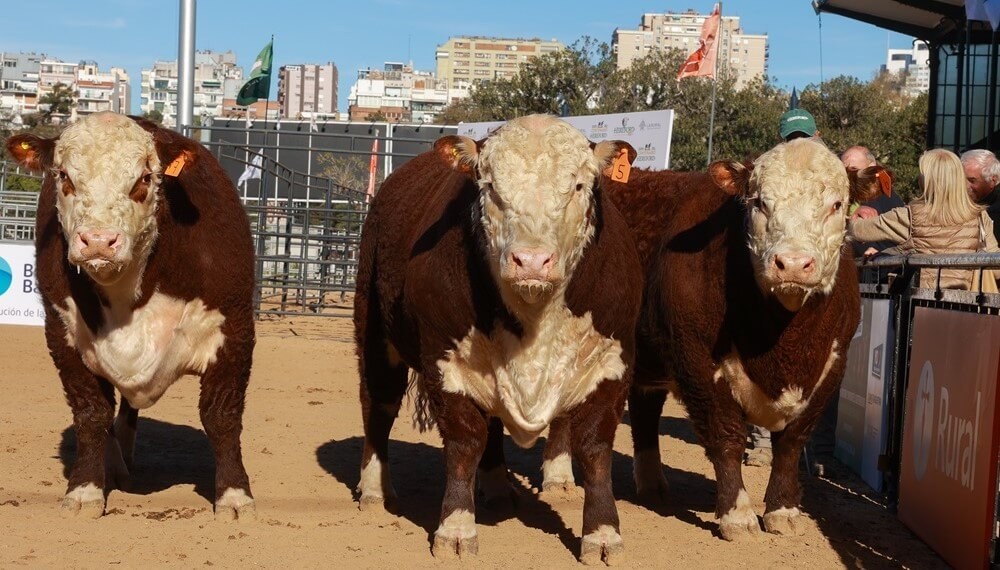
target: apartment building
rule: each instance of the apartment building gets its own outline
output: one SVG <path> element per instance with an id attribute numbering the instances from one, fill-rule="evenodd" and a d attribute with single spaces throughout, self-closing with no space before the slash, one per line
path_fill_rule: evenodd
<path id="1" fill-rule="evenodd" d="M 236 65 L 236 55 L 232 52 L 197 51 L 195 55 L 193 115 L 198 118 L 223 116 L 224 99 L 234 99 L 243 83 L 243 69 Z M 179 75 L 177 61 L 156 61 L 151 69 L 142 69 L 140 100 L 140 108 L 142 113 L 157 111 L 162 114 L 164 126 L 175 127 L 177 119 L 177 92 Z"/>
<path id="2" fill-rule="evenodd" d="M 306 64 L 284 65 L 279 69 L 278 88 L 278 98 L 282 118 L 307 118 L 312 117 L 334 119 L 337 113 L 338 79 L 338 69 L 331 61 L 324 65 Z"/>
<path id="3" fill-rule="evenodd" d="M 349 108 L 348 119 L 354 121 L 367 120 L 371 115 L 380 114 L 391 122 L 405 122 L 426 123 L 433 122 L 439 112 L 450 103 L 468 96 L 468 82 L 453 88 L 430 72 L 413 70 L 412 65 L 395 62 L 386 62 L 382 69 L 359 69 L 357 81 L 352 85 L 348 99 Z"/>
<path id="4" fill-rule="evenodd" d="M 643 57 L 656 50 L 677 49 L 688 55 L 698 47 L 703 24 L 708 15 L 689 10 L 683 13 L 644 13 L 637 30 L 615 29 L 612 38 L 612 48 L 618 69 L 628 68 L 632 62 Z M 739 89 L 755 77 L 767 77 L 768 51 L 768 38 L 766 34 L 752 34 L 742 31 L 739 16 L 725 16 L 721 18 L 717 62 L 721 74 L 733 74 Z"/>
<path id="5" fill-rule="evenodd" d="M 129 114 L 130 110 L 130 83 L 128 74 L 124 69 L 112 67 L 109 72 L 101 72 L 95 62 L 83 62 L 78 67 L 74 88 L 76 95 L 76 105 L 74 111 L 77 117 L 104 111 Z"/>
<path id="6" fill-rule="evenodd" d="M 902 90 L 905 95 L 912 97 L 928 92 L 930 85 L 929 51 L 927 43 L 920 40 L 914 40 L 911 47 L 907 49 L 889 49 L 887 53 L 887 60 L 883 69 L 889 73 L 900 74 L 904 75 L 904 83 Z"/>
<path id="7" fill-rule="evenodd" d="M 555 40 L 497 38 L 473 36 L 469 37 L 452 37 L 436 48 L 436 78 L 450 88 L 468 88 L 472 83 L 502 78 L 507 79 L 514 76 L 522 65 L 533 58 L 562 50 L 566 46 Z"/>
<path id="8" fill-rule="evenodd" d="M 40 64 L 42 60 L 47 58 L 44 54 L 0 52 L 0 122 L 15 120 L 19 121 L 22 114 L 32 113 L 36 110 Z"/>

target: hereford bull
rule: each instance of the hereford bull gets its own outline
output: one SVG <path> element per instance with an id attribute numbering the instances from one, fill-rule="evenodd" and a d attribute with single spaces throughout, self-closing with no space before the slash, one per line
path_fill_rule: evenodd
<path id="1" fill-rule="evenodd" d="M 800 534 L 804 529 L 799 509 L 798 461 L 807 438 L 843 378 L 847 348 L 860 318 L 858 282 L 852 259 L 842 255 L 848 202 L 868 199 L 874 192 L 877 167 L 850 173 L 824 145 L 808 138 L 779 145 L 758 158 L 750 168 L 735 162 L 714 162 L 705 173 L 639 172 L 625 185 L 609 182 L 608 192 L 635 233 L 647 280 L 637 342 L 636 379 L 628 402 L 633 434 L 636 485 L 640 495 L 657 497 L 666 490 L 658 446 L 659 419 L 668 389 L 677 389 L 716 473 L 719 533 L 728 541 L 761 531 L 741 476 L 747 421 L 771 430 L 774 448 L 772 469 L 765 496 L 764 528 L 776 534 Z"/>
<path id="2" fill-rule="evenodd" d="M 413 370 L 443 440 L 447 479 L 438 530 L 434 533 L 433 554 L 437 557 L 473 555 L 478 551 L 474 493 L 478 466 L 481 486 L 488 497 L 511 493 L 500 445 L 504 425 L 518 445 L 530 446 L 553 421 L 567 426 L 559 444 L 571 450 L 583 472 L 585 499 L 581 559 L 586 562 L 609 561 L 623 549 L 610 475 L 613 438 L 631 381 L 635 328 L 641 297 L 641 270 L 628 228 L 597 185 L 599 174 L 622 147 L 634 158 L 634 150 L 624 143 L 606 141 L 595 146 L 568 124 L 548 116 L 528 116 L 510 122 L 482 142 L 452 135 L 436 141 L 434 150 L 416 157 L 388 177 L 374 201 L 363 230 L 354 316 L 365 439 L 358 490 L 362 509 L 394 498 L 388 470 L 388 436 L 407 387 L 407 369 Z M 569 456 L 556 449 L 562 468 L 569 469 Z M 560 470 L 549 468 L 546 473 L 555 480 Z"/>
<path id="3" fill-rule="evenodd" d="M 254 287 L 253 251 L 248 222 L 231 181 L 211 154 L 196 142 L 146 121 L 102 112 L 79 120 L 54 140 L 23 134 L 11 137 L 6 146 L 17 162 L 44 175 L 37 211 L 36 240 L 37 281 L 45 310 L 45 338 L 72 410 L 78 456 L 69 474 L 68 489 L 62 504 L 64 514 L 101 517 L 112 485 L 125 486 L 132 465 L 138 410 L 152 406 L 176 380 L 187 373 L 201 376 L 200 415 L 216 458 L 216 518 L 231 519 L 253 516 L 255 508 L 241 454 L 242 415 L 254 343 L 253 295 Z M 115 389 L 121 394 L 120 408 L 115 419 Z"/>

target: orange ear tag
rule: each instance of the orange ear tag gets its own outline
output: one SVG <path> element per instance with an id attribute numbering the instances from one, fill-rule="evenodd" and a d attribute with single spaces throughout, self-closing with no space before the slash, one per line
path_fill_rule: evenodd
<path id="1" fill-rule="evenodd" d="M 631 166 L 628 160 L 628 152 L 626 148 L 622 148 L 619 154 L 612 163 L 610 175 L 611 180 L 618 182 L 624 183 L 628 182 Z"/>
<path id="2" fill-rule="evenodd" d="M 20 144 L 20 147 L 24 150 L 28 150 L 31 148 L 30 144 L 24 141 L 23 140 Z"/>
<path id="3" fill-rule="evenodd" d="M 165 175 L 173 177 L 177 177 L 179 175 L 186 163 L 186 154 L 182 152 L 169 165 L 164 172 Z"/>

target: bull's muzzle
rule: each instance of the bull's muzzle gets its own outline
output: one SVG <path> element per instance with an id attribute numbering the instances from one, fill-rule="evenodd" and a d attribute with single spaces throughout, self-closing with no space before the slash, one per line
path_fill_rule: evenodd
<path id="1" fill-rule="evenodd" d="M 102 229 L 98 230 L 89 230 L 77 232 L 74 245 L 76 262 L 81 263 L 100 260 L 111 261 L 116 259 L 123 240 L 120 232 L 116 230 Z"/>
<path id="2" fill-rule="evenodd" d="M 553 290 L 555 283 L 559 278 L 556 266 L 557 256 L 556 252 L 540 248 L 521 248 L 510 251 L 502 276 L 523 299 L 530 303 L 534 303 Z"/>

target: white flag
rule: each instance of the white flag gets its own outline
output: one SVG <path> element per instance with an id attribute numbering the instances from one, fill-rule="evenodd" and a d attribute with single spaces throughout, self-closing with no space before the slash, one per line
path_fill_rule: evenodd
<path id="1" fill-rule="evenodd" d="M 251 179 L 261 179 L 261 170 L 263 153 L 263 149 L 261 148 L 258 153 L 259 154 L 254 155 L 252 159 L 238 179 L 237 186 L 239 186 Z"/>
<path id="2" fill-rule="evenodd" d="M 246 110 L 245 119 L 245 128 L 248 129 L 252 128 L 253 123 L 251 119 L 250 110 L 249 106 Z"/>
<path id="3" fill-rule="evenodd" d="M 317 125 L 316 120 L 315 114 L 310 114 L 310 131 L 317 132 L 319 130 Z"/>
<path id="4" fill-rule="evenodd" d="M 984 0 L 983 5 L 993 30 L 996 31 L 1000 26 L 1000 0 Z"/>
<path id="5" fill-rule="evenodd" d="M 965 7 L 967 20 L 989 21 L 989 18 L 985 8 L 984 0 L 965 0 Z"/>

